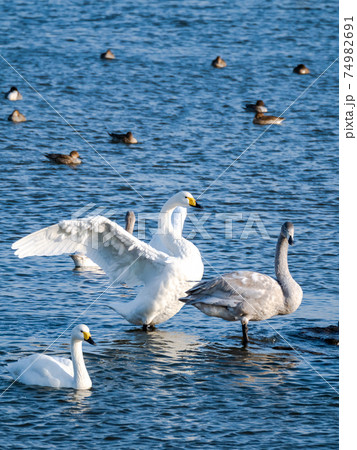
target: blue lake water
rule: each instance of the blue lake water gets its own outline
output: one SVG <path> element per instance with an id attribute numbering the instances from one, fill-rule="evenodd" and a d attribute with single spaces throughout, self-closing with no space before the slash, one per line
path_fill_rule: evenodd
<path id="1" fill-rule="evenodd" d="M 316 329 L 338 323 L 338 67 L 336 62 L 309 89 L 305 90 L 338 56 L 338 3 L 333 1 L 221 1 L 112 2 L 78 1 L 28 2 L 15 0 L 0 4 L 1 54 L 14 69 L 1 59 L 0 92 L 16 85 L 25 99 L 16 103 L 1 99 L 1 230 L 0 263 L 2 291 L 0 306 L 0 396 L 2 448 L 222 448 L 275 449 L 338 448 L 338 348 L 328 332 Z M 136 293 L 126 288 L 106 289 L 109 281 L 102 273 L 76 272 L 69 256 L 17 259 L 10 247 L 13 242 L 26 234 L 75 215 L 82 207 L 90 212 L 100 207 L 121 225 L 127 210 L 132 208 L 141 220 L 133 234 L 142 233 L 144 218 L 147 242 L 155 225 L 154 217 L 168 197 L 185 188 L 206 208 L 193 216 L 190 210 L 184 231 L 199 248 L 205 261 L 205 279 L 236 269 L 254 270 L 273 276 L 275 243 L 283 221 L 294 221 L 296 245 L 289 249 L 290 270 L 305 292 L 302 304 L 295 314 L 249 325 L 250 346 L 242 347 L 240 324 L 208 317 L 189 306 L 148 334 L 123 320 L 105 305 L 108 300 L 130 300 Z M 94 387 L 89 391 L 56 390 L 12 384 L 4 365 L 30 353 L 43 351 L 81 314 L 80 321 L 90 326 L 97 347 L 84 346 L 85 357 Z M 245 103 L 263 99 L 272 115 L 284 114 L 285 123 L 268 129 L 252 124 L 253 114 L 243 110 Z M 66 153 L 77 149 L 84 161 L 77 169 L 53 165 L 42 155 L 47 152 Z M 133 146 L 112 144 L 106 131 L 132 131 L 140 143 Z M 69 355 L 69 330 L 50 347 L 48 354 Z M 25 123 L 13 124 L 6 119 L 16 107 L 29 119 Z M 224 70 L 213 69 L 209 63 L 219 54 L 228 62 Z M 310 75 L 298 76 L 291 71 L 300 62 L 310 68 Z M 98 56 L 110 47 L 117 59 L 103 62 Z M 205 233 L 195 233 L 194 220 L 204 220 Z"/>

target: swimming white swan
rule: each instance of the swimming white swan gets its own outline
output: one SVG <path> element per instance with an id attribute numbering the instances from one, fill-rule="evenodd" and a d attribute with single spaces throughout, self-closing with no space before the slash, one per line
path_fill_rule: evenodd
<path id="1" fill-rule="evenodd" d="M 201 208 L 189 192 L 182 191 L 170 198 L 161 209 L 159 221 L 158 238 L 160 245 L 167 251 L 159 250 L 141 241 L 107 218 L 100 216 L 75 220 L 66 220 L 31 234 L 14 243 L 12 248 L 16 249 L 15 254 L 21 258 L 29 256 L 56 255 L 78 251 L 87 255 L 107 273 L 113 286 L 125 282 L 128 286 L 143 285 L 136 298 L 132 302 L 116 305 L 116 311 L 129 322 L 144 327 L 153 326 L 169 319 L 177 313 L 184 304 L 177 299 L 203 277 L 203 265 L 200 253 L 196 246 L 181 236 L 178 237 L 171 220 L 174 209 L 178 206 Z"/>
<path id="2" fill-rule="evenodd" d="M 86 255 L 79 253 L 75 253 L 77 254 L 70 254 L 70 256 L 75 264 L 75 268 L 87 269 L 99 269 L 100 267 L 96 264 L 88 257 Z M 126 224 L 125 225 L 125 229 L 128 233 L 133 234 L 134 227 L 136 218 L 135 217 L 135 213 L 132 211 L 127 211 L 125 220 Z"/>
<path id="3" fill-rule="evenodd" d="M 71 254 L 69 255 L 72 259 L 74 263 L 75 267 L 75 269 L 100 269 L 100 267 L 96 264 L 88 257 L 85 255 L 81 253 L 74 253 L 76 254 Z"/>
<path id="4" fill-rule="evenodd" d="M 207 315 L 219 317 L 229 321 L 241 321 L 242 325 L 244 343 L 248 343 L 248 322 L 265 320 L 277 315 L 283 315 L 292 313 L 300 306 L 303 294 L 301 287 L 292 277 L 289 271 L 287 257 L 289 244 L 293 245 L 294 227 L 291 222 L 285 222 L 282 226 L 276 247 L 275 262 L 275 271 L 277 280 L 257 272 L 243 271 L 232 272 L 205 282 L 200 283 L 187 291 L 187 297 L 179 299 L 187 304 L 195 306 Z"/>
<path id="5" fill-rule="evenodd" d="M 7 368 L 15 380 L 28 385 L 33 385 L 46 386 L 60 388 L 91 389 L 92 382 L 89 376 L 84 362 L 82 348 L 82 342 L 85 341 L 93 345 L 95 345 L 90 333 L 89 329 L 86 325 L 82 324 L 75 327 L 72 332 L 71 343 L 71 352 L 72 360 L 65 358 L 40 354 L 34 354 L 7 365 Z"/>

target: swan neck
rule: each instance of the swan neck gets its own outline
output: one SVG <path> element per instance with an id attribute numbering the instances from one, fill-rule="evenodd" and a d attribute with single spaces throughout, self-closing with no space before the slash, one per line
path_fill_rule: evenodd
<path id="1" fill-rule="evenodd" d="M 71 351 L 72 359 L 74 374 L 74 387 L 78 389 L 86 389 L 91 387 L 91 381 L 84 362 L 82 347 L 82 341 L 72 339 L 71 344 Z"/>
<path id="2" fill-rule="evenodd" d="M 277 279 L 282 289 L 284 297 L 284 306 L 280 312 L 280 314 L 288 314 L 294 312 L 299 306 L 302 300 L 303 292 L 298 283 L 294 280 L 289 271 L 288 264 L 288 240 L 280 234 L 277 245 L 275 260 L 275 271 Z"/>
<path id="3" fill-rule="evenodd" d="M 135 222 L 135 215 L 132 211 L 128 211 L 126 215 L 126 220 L 125 229 L 128 233 L 133 234 Z"/>
<path id="4" fill-rule="evenodd" d="M 289 247 L 288 241 L 285 237 L 280 234 L 277 244 L 276 248 L 275 261 L 275 270 L 276 276 L 279 282 L 285 284 L 284 281 L 292 278 L 289 271 L 288 264 L 288 245 Z"/>
<path id="5" fill-rule="evenodd" d="M 173 212 L 177 205 L 172 199 L 169 199 L 163 206 L 160 212 L 159 217 L 159 226 L 158 228 L 160 233 L 165 234 L 172 234 L 173 232 L 173 228 L 171 219 L 172 217 Z"/>
<path id="6" fill-rule="evenodd" d="M 183 208 L 184 207 L 178 208 L 176 207 L 172 214 L 171 221 L 173 229 L 173 232 L 175 239 L 182 239 L 182 235 L 183 229 L 187 214 L 187 209 Z"/>

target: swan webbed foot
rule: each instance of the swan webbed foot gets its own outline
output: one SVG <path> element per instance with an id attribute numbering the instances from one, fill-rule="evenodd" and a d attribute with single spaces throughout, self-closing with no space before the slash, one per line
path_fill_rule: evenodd
<path id="1" fill-rule="evenodd" d="M 247 345 L 249 340 L 248 337 L 248 327 L 247 323 L 242 323 L 243 340 L 243 345 L 245 346 Z"/>

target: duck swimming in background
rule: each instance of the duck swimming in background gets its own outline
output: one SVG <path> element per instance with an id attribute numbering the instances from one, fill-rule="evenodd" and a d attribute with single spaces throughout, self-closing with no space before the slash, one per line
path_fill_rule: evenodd
<path id="1" fill-rule="evenodd" d="M 81 163 L 82 162 L 77 151 L 70 151 L 72 152 L 68 155 L 51 153 L 46 153 L 45 156 L 52 161 L 59 164 L 72 165 L 77 165 Z"/>
<path id="2" fill-rule="evenodd" d="M 289 271 L 287 258 L 289 245 L 294 243 L 294 225 L 290 222 L 285 222 L 281 228 L 276 248 L 275 259 L 275 269 L 276 279 L 256 272 L 246 271 L 232 272 L 198 284 L 186 292 L 187 296 L 179 299 L 183 302 L 194 306 L 207 315 L 221 318 L 228 321 L 241 321 L 244 345 L 248 343 L 248 322 L 265 320 L 277 315 L 284 315 L 293 313 L 301 304 L 303 292 L 300 286 L 292 277 Z"/>
<path id="3" fill-rule="evenodd" d="M 261 100 L 259 100 L 255 103 L 257 104 L 246 104 L 245 108 L 250 111 L 261 112 L 263 113 L 268 111 L 263 101 Z"/>
<path id="4" fill-rule="evenodd" d="M 265 116 L 264 113 L 260 112 L 257 112 L 253 120 L 253 123 L 256 124 L 262 125 L 277 124 L 281 124 L 284 119 L 286 118 L 274 116 Z"/>
<path id="5" fill-rule="evenodd" d="M 88 257 L 86 255 L 79 253 L 74 254 L 70 254 L 70 256 L 74 262 L 76 269 L 86 269 L 84 268 L 100 269 L 100 267 L 96 264 Z M 134 211 L 127 211 L 125 219 L 126 224 L 125 225 L 125 229 L 128 233 L 133 234 L 134 227 L 136 219 Z"/>
<path id="6" fill-rule="evenodd" d="M 17 123 L 24 122 L 27 120 L 25 116 L 17 110 L 15 110 L 8 116 L 8 120 Z"/>
<path id="7" fill-rule="evenodd" d="M 100 58 L 103 59 L 108 59 L 112 60 L 115 59 L 115 55 L 113 53 L 109 48 L 106 52 L 101 54 Z"/>
<path id="8" fill-rule="evenodd" d="M 8 93 L 5 94 L 5 98 L 6 98 L 11 101 L 13 101 L 22 100 L 23 98 L 22 96 L 16 87 L 11 87 Z"/>
<path id="9" fill-rule="evenodd" d="M 310 72 L 310 71 L 304 64 L 300 64 L 294 68 L 293 71 L 294 73 L 301 74 L 309 74 Z"/>
<path id="10" fill-rule="evenodd" d="M 66 358 L 46 355 L 47 354 L 34 354 L 7 365 L 8 370 L 15 380 L 27 385 L 34 385 L 58 388 L 91 389 L 92 382 L 87 371 L 83 357 L 82 346 L 83 341 L 87 342 L 92 345 L 96 345 L 91 336 L 89 328 L 86 325 L 82 324 L 75 327 L 72 332 L 71 339 L 71 352 L 72 360 Z"/>
<path id="11" fill-rule="evenodd" d="M 112 138 L 113 142 L 121 142 L 127 144 L 135 144 L 139 142 L 137 140 L 130 131 L 125 134 L 113 133 L 108 133 Z"/>
<path id="12" fill-rule="evenodd" d="M 65 220 L 24 237 L 12 245 L 16 255 L 21 258 L 32 256 L 46 256 L 77 252 L 83 253 L 102 268 L 110 278 L 111 286 L 125 283 L 128 287 L 142 286 L 134 300 L 126 303 L 117 302 L 115 311 L 129 322 L 147 329 L 170 319 L 182 308 L 183 303 L 178 300 L 190 288 L 202 278 L 204 268 L 199 250 L 193 243 L 183 238 L 181 233 L 173 226 L 172 216 L 176 207 L 191 208 L 202 208 L 188 191 L 180 191 L 165 202 L 159 216 L 157 236 L 156 240 L 165 251 L 159 250 L 135 237 L 120 226 L 103 216 L 99 216 L 73 220 Z"/>
<path id="13" fill-rule="evenodd" d="M 211 63 L 213 67 L 218 68 L 223 68 L 227 66 L 226 62 L 219 56 L 217 56 Z"/>

